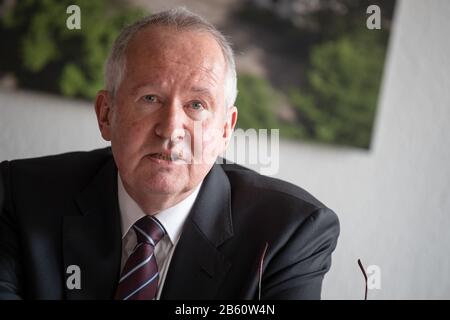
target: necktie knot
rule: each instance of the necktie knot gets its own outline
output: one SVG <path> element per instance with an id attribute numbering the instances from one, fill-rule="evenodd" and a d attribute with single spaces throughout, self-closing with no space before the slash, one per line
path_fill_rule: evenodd
<path id="1" fill-rule="evenodd" d="M 155 218 L 151 216 L 145 216 L 137 221 L 133 226 L 137 237 L 137 243 L 139 244 L 143 243 L 147 243 L 154 247 L 164 236 L 166 232 L 164 228 L 160 222 Z"/>

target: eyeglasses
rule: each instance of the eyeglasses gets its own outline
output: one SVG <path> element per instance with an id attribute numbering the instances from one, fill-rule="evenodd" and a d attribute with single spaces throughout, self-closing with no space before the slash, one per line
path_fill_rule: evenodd
<path id="1" fill-rule="evenodd" d="M 358 259 L 358 264 L 363 274 L 365 281 L 365 293 L 364 300 L 367 300 L 368 284 L 368 280 L 367 275 L 363 266 L 360 259 Z"/>

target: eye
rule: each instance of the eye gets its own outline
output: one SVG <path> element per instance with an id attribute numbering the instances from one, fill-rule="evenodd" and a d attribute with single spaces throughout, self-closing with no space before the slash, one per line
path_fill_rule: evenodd
<path id="1" fill-rule="evenodd" d="M 146 95 L 141 98 L 146 102 L 151 103 L 156 103 L 158 102 L 158 98 L 154 95 Z"/>
<path id="2" fill-rule="evenodd" d="M 204 109 L 204 107 L 202 103 L 198 101 L 194 101 L 190 103 L 190 107 L 195 110 L 200 110 Z"/>

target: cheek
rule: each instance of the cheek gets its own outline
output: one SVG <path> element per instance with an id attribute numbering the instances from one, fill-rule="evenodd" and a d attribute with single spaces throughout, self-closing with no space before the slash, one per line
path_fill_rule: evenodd
<path id="1" fill-rule="evenodd" d="M 223 139 L 222 140 L 223 132 L 218 124 L 210 125 L 212 124 L 204 124 L 201 131 L 201 135 L 197 138 L 195 140 L 196 145 L 198 145 L 202 152 L 200 152 L 204 162 L 211 163 L 209 162 L 214 162 L 219 153 L 222 151 Z"/>
<path id="2" fill-rule="evenodd" d="M 204 127 L 203 130 L 203 139 L 202 137 L 203 144 L 207 145 L 213 143 L 217 140 L 218 135 L 218 131 L 216 128 Z"/>
<path id="3" fill-rule="evenodd" d="M 149 122 L 136 120 L 129 123 L 126 128 L 129 136 L 130 134 L 131 141 L 128 141 L 131 143 L 140 141 L 145 138 L 148 134 L 148 132 L 150 127 Z"/>
<path id="4" fill-rule="evenodd" d="M 211 118 L 210 119 L 198 123 L 197 126 L 200 129 L 202 138 L 201 139 L 205 144 L 210 143 L 217 143 L 217 142 L 222 135 L 223 133 L 223 129 L 221 123 L 217 119 Z"/>
<path id="5" fill-rule="evenodd" d="M 143 119 L 135 119 L 125 116 L 116 118 L 115 125 L 113 129 L 113 138 L 112 143 L 115 143 L 121 147 L 121 149 L 132 150 L 138 149 L 144 144 L 147 139 L 151 125 Z"/>
<path id="6" fill-rule="evenodd" d="M 135 112 L 132 111 L 134 107 L 130 106 L 122 108 L 117 115 L 116 120 L 117 125 L 119 128 L 122 134 L 126 135 L 130 134 L 134 134 L 140 131 L 144 126 L 145 121 L 144 117 L 140 116 Z"/>

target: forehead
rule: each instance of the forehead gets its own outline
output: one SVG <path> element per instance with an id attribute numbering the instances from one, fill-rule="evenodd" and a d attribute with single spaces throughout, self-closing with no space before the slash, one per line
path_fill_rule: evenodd
<path id="1" fill-rule="evenodd" d="M 133 36 L 128 45 L 126 52 L 126 73 L 138 76 L 146 74 L 148 75 L 178 78 L 188 77 L 192 78 L 206 78 L 202 80 L 209 80 L 217 82 L 222 82 L 225 74 L 226 64 L 221 48 L 213 36 L 207 32 L 193 31 L 180 31 L 170 27 L 156 27 L 152 26 L 141 30 Z"/>

